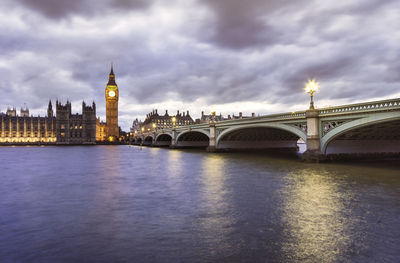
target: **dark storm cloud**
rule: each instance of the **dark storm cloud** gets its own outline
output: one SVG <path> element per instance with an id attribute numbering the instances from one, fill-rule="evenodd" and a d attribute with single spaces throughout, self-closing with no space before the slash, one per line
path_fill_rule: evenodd
<path id="1" fill-rule="evenodd" d="M 149 6 L 153 2 L 150 0 L 105 0 L 101 1 L 97 0 L 63 0 L 59 1 L 51 0 L 16 0 L 16 2 L 19 2 L 27 7 L 37 11 L 50 18 L 55 19 L 63 18 L 68 16 L 72 14 L 87 15 L 91 15 L 96 14 L 103 12 L 109 12 L 111 8 L 111 10 L 119 9 L 122 10 L 141 9 Z"/>
<path id="2" fill-rule="evenodd" d="M 29 107 L 43 113 L 48 99 L 72 100 L 78 112 L 81 100 L 97 102 L 98 116 L 105 116 L 104 91 L 112 60 L 121 96 L 121 120 L 125 121 L 122 125 L 125 131 L 129 124 L 125 120 L 131 120 L 154 108 L 176 110 L 207 110 L 208 104 L 221 105 L 217 111 L 237 112 L 242 110 L 237 105 L 247 102 L 251 111 L 254 104 L 281 104 L 275 111 L 285 111 L 293 105 L 307 105 L 308 97 L 303 90 L 307 78 L 316 78 L 321 84 L 321 91 L 316 95 L 317 101 L 323 99 L 334 105 L 337 100 L 351 102 L 398 94 L 400 79 L 399 18 L 400 8 L 397 1 L 352 1 L 348 3 L 329 1 L 260 1 L 219 0 L 167 1 L 90 1 L 35 1 L 20 0 L 0 2 L 0 92 L 8 95 L 0 97 L 0 112 L 8 106 L 19 106 L 26 102 Z M 260 108 L 258 113 L 269 113 Z M 229 109 L 226 103 L 233 103 Z M 141 12 L 124 12 L 135 10 Z"/>
<path id="3" fill-rule="evenodd" d="M 209 40 L 223 47 L 238 49 L 253 47 L 262 47 L 274 44 L 278 42 L 282 39 L 282 32 L 277 28 L 272 27 L 268 23 L 268 15 L 281 9 L 290 8 L 299 4 L 304 1 L 296 0 L 297 1 L 289 0 L 277 1 L 255 0 L 250 1 L 234 0 L 205 0 L 199 2 L 206 4 L 213 12 L 215 16 L 215 20 L 212 25 L 214 32 L 209 36 Z"/>

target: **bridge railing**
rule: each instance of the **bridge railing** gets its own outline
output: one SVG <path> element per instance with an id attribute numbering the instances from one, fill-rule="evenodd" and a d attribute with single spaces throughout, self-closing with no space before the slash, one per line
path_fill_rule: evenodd
<path id="1" fill-rule="evenodd" d="M 319 115 L 329 115 L 346 114 L 354 112 L 369 112 L 384 111 L 396 109 L 400 109 L 400 98 L 396 98 L 398 99 L 393 99 L 378 101 L 368 102 L 364 103 L 352 104 L 340 106 L 325 108 L 319 109 Z"/>
<path id="2" fill-rule="evenodd" d="M 317 109 L 319 111 L 319 115 L 322 116 L 339 115 L 353 113 L 374 112 L 396 110 L 400 110 L 400 98 L 392 99 L 362 103 L 330 107 Z M 295 112 L 291 112 L 276 114 L 266 115 L 254 117 L 250 117 L 239 119 L 226 120 L 217 122 L 215 123 L 219 126 L 221 125 L 223 126 L 233 124 L 239 124 L 249 122 L 268 121 L 287 120 L 291 120 L 306 119 L 306 111 L 297 111 Z M 174 128 L 178 133 L 182 131 L 190 130 L 203 129 L 208 129 L 211 125 L 208 123 L 204 123 L 200 124 L 197 124 L 181 126 L 178 126 Z M 150 135 L 154 133 L 171 133 L 173 129 L 169 128 L 167 129 L 158 129 L 154 131 L 142 133 L 142 135 Z"/>
<path id="3" fill-rule="evenodd" d="M 284 120 L 289 119 L 305 119 L 306 111 L 297 111 L 295 112 L 291 112 L 276 114 L 265 115 L 254 117 L 249 117 L 240 119 L 236 119 L 220 121 L 215 124 L 219 125 L 222 125 L 237 124 L 249 122 L 268 121 Z"/>

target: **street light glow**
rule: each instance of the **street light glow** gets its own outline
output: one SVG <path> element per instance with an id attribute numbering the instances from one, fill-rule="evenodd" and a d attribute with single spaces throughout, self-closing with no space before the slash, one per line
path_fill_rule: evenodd
<path id="1" fill-rule="evenodd" d="M 310 94 L 311 94 L 311 95 L 319 90 L 319 83 L 314 80 L 315 79 L 312 79 L 307 82 L 309 83 L 306 83 L 305 91 Z"/>
<path id="2" fill-rule="evenodd" d="M 311 98 L 310 105 L 310 110 L 312 110 L 314 109 L 314 105 L 313 94 L 319 90 L 319 83 L 317 82 L 313 79 L 310 79 L 306 85 L 305 90 L 305 91 L 310 94 L 310 100 Z"/>

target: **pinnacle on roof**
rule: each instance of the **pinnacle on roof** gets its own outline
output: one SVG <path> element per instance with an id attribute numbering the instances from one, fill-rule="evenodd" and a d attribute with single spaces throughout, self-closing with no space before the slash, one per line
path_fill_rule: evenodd
<path id="1" fill-rule="evenodd" d="M 108 85 L 115 85 L 115 86 L 117 85 L 115 81 L 115 75 L 113 71 L 113 62 L 111 65 L 111 70 L 109 76 L 109 80 L 107 84 Z"/>
<path id="2" fill-rule="evenodd" d="M 111 63 L 111 70 L 109 75 L 115 75 L 113 71 L 113 63 Z"/>

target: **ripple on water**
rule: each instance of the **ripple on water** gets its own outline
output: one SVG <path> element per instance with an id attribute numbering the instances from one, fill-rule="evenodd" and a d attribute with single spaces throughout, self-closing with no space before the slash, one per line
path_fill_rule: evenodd
<path id="1" fill-rule="evenodd" d="M 173 151 L 166 149 L 117 146 L 98 146 L 94 147 L 2 147 L 0 153 L 1 164 L 0 205 L 0 258 L 6 262 L 76 262 L 83 261 L 106 262 L 396 262 L 400 254 L 400 165 L 395 163 L 305 164 L 297 160 L 253 154 L 208 154 L 202 151 Z"/>

